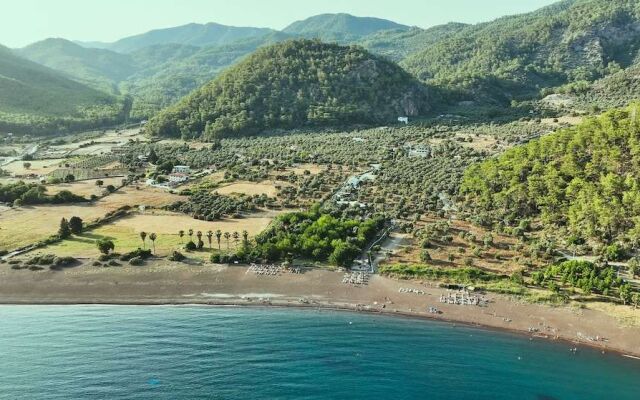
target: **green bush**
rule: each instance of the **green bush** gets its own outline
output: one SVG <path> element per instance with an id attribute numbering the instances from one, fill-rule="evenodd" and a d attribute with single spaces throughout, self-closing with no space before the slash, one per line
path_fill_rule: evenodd
<path id="1" fill-rule="evenodd" d="M 140 257 L 134 257 L 129 260 L 129 264 L 133 266 L 140 266 L 144 264 L 144 260 Z"/>
<path id="2" fill-rule="evenodd" d="M 180 262 L 186 259 L 186 257 L 181 253 L 177 251 L 173 251 L 172 255 L 169 258 L 170 261 Z"/>

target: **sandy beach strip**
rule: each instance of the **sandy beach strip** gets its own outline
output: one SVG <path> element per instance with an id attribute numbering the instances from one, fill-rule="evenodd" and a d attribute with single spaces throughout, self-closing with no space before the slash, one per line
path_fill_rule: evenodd
<path id="1" fill-rule="evenodd" d="M 6 265 L 0 268 L 0 304 L 103 304 L 126 305 L 223 305 L 246 306 L 310 307 L 378 313 L 411 317 L 426 318 L 522 333 L 535 338 L 570 341 L 568 348 L 577 344 L 597 347 L 630 356 L 640 356 L 640 328 L 624 326 L 615 317 L 593 309 L 568 306 L 555 307 L 519 302 L 503 295 L 485 294 L 490 303 L 485 307 L 444 304 L 439 302 L 440 296 L 448 292 L 435 284 L 396 280 L 375 275 L 371 277 L 367 285 L 357 286 L 342 283 L 343 273 L 317 269 L 308 270 L 300 274 L 284 273 L 277 276 L 260 276 L 249 272 L 247 266 L 229 266 L 209 265 L 197 266 L 161 261 L 140 267 L 125 266 L 107 268 L 84 265 L 60 271 L 46 269 L 41 271 L 13 270 Z M 424 294 L 401 293 L 400 288 L 412 288 Z M 442 314 L 429 313 L 429 307 L 436 307 Z"/>

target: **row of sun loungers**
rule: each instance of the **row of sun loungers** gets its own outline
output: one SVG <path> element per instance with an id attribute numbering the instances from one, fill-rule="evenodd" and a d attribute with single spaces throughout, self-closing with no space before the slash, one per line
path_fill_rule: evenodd
<path id="1" fill-rule="evenodd" d="M 365 285 L 368 283 L 369 275 L 367 272 L 360 271 L 356 272 L 345 273 L 343 278 L 342 283 L 346 284 L 359 285 Z"/>
<path id="2" fill-rule="evenodd" d="M 411 293 L 420 295 L 424 295 L 426 293 L 422 290 L 415 289 L 411 288 L 400 288 L 399 291 L 399 293 Z"/>
<path id="3" fill-rule="evenodd" d="M 281 265 L 269 264 L 258 264 L 252 263 L 248 269 L 248 272 L 251 272 L 257 275 L 276 276 L 282 273 L 288 272 L 294 274 L 302 274 L 302 269 L 298 267 L 285 267 Z"/>
<path id="4" fill-rule="evenodd" d="M 278 265 L 270 264 L 266 265 L 258 264 L 251 264 L 247 272 L 251 272 L 257 275 L 261 275 L 274 276 L 278 275 L 284 271 L 283 267 Z"/>
<path id="5" fill-rule="evenodd" d="M 487 301 L 483 298 L 473 295 L 471 295 L 465 291 L 460 293 L 456 292 L 450 292 L 446 294 L 441 295 L 439 300 L 441 303 L 459 305 L 466 305 L 483 306 L 487 304 Z"/>

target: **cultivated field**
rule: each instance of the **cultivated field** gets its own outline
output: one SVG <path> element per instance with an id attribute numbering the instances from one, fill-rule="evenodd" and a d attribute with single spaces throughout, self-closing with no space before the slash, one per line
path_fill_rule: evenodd
<path id="1" fill-rule="evenodd" d="M 122 253 L 140 248 L 143 244 L 140 237 L 140 232 L 156 233 L 158 238 L 155 243 L 156 253 L 160 256 L 169 255 L 174 250 L 179 250 L 189 241 L 188 230 L 192 228 L 194 232 L 193 241 L 197 241 L 195 234 L 198 230 L 204 233 L 203 240 L 207 249 L 209 245 L 206 235 L 206 231 L 239 232 L 246 230 L 251 238 L 266 228 L 271 221 L 274 214 L 270 213 L 259 213 L 243 219 L 227 219 L 219 221 L 208 222 L 194 219 L 186 215 L 161 211 L 147 212 L 120 219 L 115 222 L 49 247 L 38 250 L 38 253 L 47 253 L 80 257 L 95 257 L 99 254 L 95 244 L 96 239 L 109 239 L 113 241 L 117 252 Z M 209 252 L 193 252 L 194 256 L 205 259 L 209 256 Z M 228 242 L 222 237 L 221 249 L 225 250 Z M 215 235 L 212 240 L 212 247 L 217 249 L 217 243 Z M 147 238 L 146 243 L 147 249 L 152 247 L 151 241 Z M 185 232 L 185 236 L 181 239 L 178 234 L 181 229 Z M 230 238 L 229 247 L 234 249 L 235 243 Z"/>
<path id="2" fill-rule="evenodd" d="M 109 212 L 114 211 L 123 206 L 136 206 L 140 205 L 160 207 L 182 199 L 182 197 L 157 189 L 145 187 L 138 190 L 134 187 L 126 187 L 93 203 L 66 205 L 46 205 L 30 206 L 0 210 L 0 250 L 9 250 L 28 245 L 44 239 L 57 232 L 61 218 L 69 218 L 73 216 L 78 216 L 86 222 L 90 222 L 102 217 Z"/>
<path id="3" fill-rule="evenodd" d="M 512 273 L 523 267 L 516 259 L 518 253 L 512 249 L 517 242 L 516 238 L 493 234 L 493 244 L 485 247 L 483 243 L 483 238 L 488 232 L 464 221 L 453 220 L 449 232 L 452 241 L 431 240 L 427 250 L 432 260 L 426 263 L 434 266 L 445 267 L 465 267 L 472 266 L 498 273 Z M 406 235 L 401 235 L 403 239 L 390 256 L 388 262 L 394 264 L 422 264 L 426 262 L 420 260 L 420 254 L 422 250 L 419 240 Z M 444 220 L 433 218 L 425 218 L 425 221 L 418 223 L 416 227 L 425 227 L 425 222 L 429 224 Z M 464 239 L 459 236 L 462 231 L 474 237 L 475 241 L 471 239 Z"/>
<path id="4" fill-rule="evenodd" d="M 95 185 L 97 180 L 89 180 L 70 183 L 64 183 L 52 185 L 47 185 L 47 194 L 52 195 L 64 190 L 67 190 L 77 195 L 80 195 L 88 198 L 92 195 L 100 196 L 106 189 L 107 185 L 119 186 L 123 180 L 120 176 L 116 178 L 107 178 L 101 179 L 103 182 L 102 188 Z"/>
<path id="5" fill-rule="evenodd" d="M 33 174 L 42 175 L 47 174 L 56 169 L 59 164 L 65 160 L 63 159 L 48 159 L 46 160 L 41 160 L 27 161 L 31 164 L 29 168 L 25 168 L 24 163 L 26 162 L 20 160 L 11 162 L 11 163 L 1 168 L 14 175 L 20 175 Z"/>
<path id="6" fill-rule="evenodd" d="M 251 196 L 264 194 L 270 197 L 276 197 L 278 190 L 275 183 L 265 181 L 260 183 L 250 182 L 238 182 L 215 189 L 214 191 L 221 195 L 240 195 L 242 194 Z M 278 185 L 282 185 L 285 183 L 278 183 Z"/>

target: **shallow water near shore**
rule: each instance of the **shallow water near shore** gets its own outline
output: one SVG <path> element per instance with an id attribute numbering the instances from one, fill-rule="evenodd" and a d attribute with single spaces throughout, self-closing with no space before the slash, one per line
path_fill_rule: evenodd
<path id="1" fill-rule="evenodd" d="M 636 399 L 640 390 L 640 361 L 581 347 L 576 354 L 569 352 L 567 343 L 532 340 L 522 336 L 439 322 L 342 312 L 295 309 L 215 307 L 101 306 L 0 306 L 0 399 L 373 399 Z"/>

